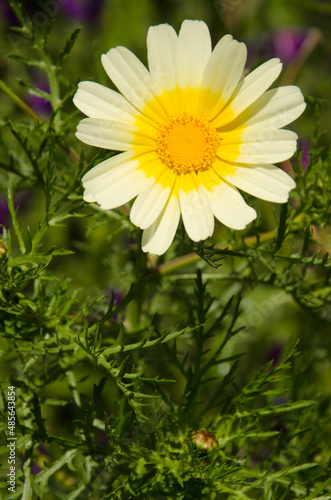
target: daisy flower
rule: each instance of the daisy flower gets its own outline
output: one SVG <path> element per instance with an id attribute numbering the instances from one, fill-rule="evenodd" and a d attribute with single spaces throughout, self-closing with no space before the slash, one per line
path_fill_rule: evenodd
<path id="1" fill-rule="evenodd" d="M 241 79 L 247 56 L 246 45 L 233 39 L 232 35 L 225 35 L 212 50 L 208 27 L 201 21 L 184 20 L 178 35 L 169 24 L 150 27 L 147 38 L 149 71 L 133 53 L 124 47 L 117 47 L 102 55 L 102 63 L 106 72 L 120 93 L 93 82 L 81 82 L 74 98 L 75 105 L 88 117 L 79 123 L 76 135 L 85 144 L 123 152 L 104 161 L 90 170 L 83 178 L 85 201 L 98 203 L 102 209 L 114 209 L 135 198 L 130 213 L 131 222 L 143 230 L 142 247 L 145 252 L 161 255 L 168 249 L 174 237 L 181 216 L 188 235 L 194 241 L 204 240 L 214 233 L 215 216 L 223 225 L 240 230 L 257 217 L 255 210 L 246 204 L 238 189 L 265 200 L 280 203 L 287 202 L 289 191 L 296 186 L 291 177 L 273 164 L 290 158 L 296 150 L 297 135 L 293 131 L 281 129 L 300 115 L 306 107 L 299 87 L 289 86 L 267 90 L 280 74 L 282 65 L 278 58 L 269 60 Z"/>

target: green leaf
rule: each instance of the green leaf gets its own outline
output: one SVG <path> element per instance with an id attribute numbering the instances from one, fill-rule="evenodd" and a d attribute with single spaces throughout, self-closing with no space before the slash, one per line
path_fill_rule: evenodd
<path id="1" fill-rule="evenodd" d="M 19 84 L 25 91 L 31 95 L 33 95 L 41 98 L 49 102 L 51 98 L 49 93 L 44 91 L 41 89 L 24 81 L 20 79 L 17 80 Z"/>
<path id="2" fill-rule="evenodd" d="M 279 224 L 277 231 L 276 246 L 275 244 L 276 250 L 280 249 L 284 240 L 286 231 L 287 224 L 288 204 L 284 203 L 281 208 Z"/>
<path id="3" fill-rule="evenodd" d="M 274 415 L 282 413 L 290 412 L 311 406 L 316 404 L 315 401 L 301 401 L 295 402 L 287 403 L 275 406 L 258 409 L 251 411 L 237 412 L 236 415 L 237 418 L 249 417 L 253 413 L 261 416 L 270 415 Z"/>
<path id="4" fill-rule="evenodd" d="M 25 245 L 23 237 L 17 217 L 17 209 L 16 211 L 14 207 L 13 188 L 11 182 L 9 182 L 7 193 L 7 197 L 8 207 L 10 214 L 15 234 L 18 240 L 19 246 L 22 254 L 25 252 Z"/>
<path id="5" fill-rule="evenodd" d="M 40 485 L 39 493 L 41 498 L 42 498 L 44 490 L 50 479 L 52 475 L 64 466 L 77 455 L 78 451 L 77 449 L 72 449 L 64 453 L 61 458 L 53 462 L 51 466 L 46 470 L 41 472 L 37 475 L 35 479 L 36 483 Z"/>
<path id="6" fill-rule="evenodd" d="M 34 267 L 41 266 L 46 267 L 50 263 L 52 259 L 51 255 L 40 254 L 36 253 L 32 253 L 26 254 L 20 256 L 13 259 L 8 262 L 8 268 L 11 269 L 15 267 L 24 267 L 22 266 Z"/>
<path id="7" fill-rule="evenodd" d="M 21 500 L 32 500 L 33 498 L 33 486 L 32 488 L 33 479 L 31 467 L 31 458 L 27 459 L 29 460 L 26 460 L 23 466 L 24 476 L 24 485 Z"/>
<path id="8" fill-rule="evenodd" d="M 39 431 L 35 434 L 38 438 L 38 440 L 43 441 L 47 439 L 47 433 L 44 422 L 46 421 L 42 418 L 41 411 L 41 409 L 39 401 L 37 394 L 34 394 L 33 399 L 33 409 L 31 409 L 31 411 L 35 417 L 34 421 Z"/>
<path id="9" fill-rule="evenodd" d="M 66 41 L 64 48 L 60 51 L 58 61 L 58 65 L 62 67 L 63 63 L 68 56 L 72 49 L 78 36 L 81 29 L 82 28 L 76 28 L 70 36 Z"/>
<path id="10" fill-rule="evenodd" d="M 118 353 L 132 351 L 140 349 L 144 349 L 152 347 L 161 344 L 166 343 L 188 333 L 194 331 L 197 327 L 190 328 L 188 327 L 178 331 L 174 331 L 170 333 L 165 333 L 159 337 L 153 340 L 149 340 L 143 339 L 139 342 L 136 343 L 107 348 L 102 351 L 102 358 Z M 100 354 L 99 358 L 100 360 L 101 356 Z"/>
<path id="11" fill-rule="evenodd" d="M 8 55 L 9 58 L 18 62 L 31 66 L 35 66 L 41 68 L 41 69 L 45 67 L 44 62 L 39 60 L 34 59 L 24 56 L 16 54 L 15 54 Z"/>
<path id="12" fill-rule="evenodd" d="M 274 481 L 274 480 L 291 474 L 295 474 L 302 471 L 315 467 L 318 465 L 315 463 L 305 463 L 307 464 L 302 464 L 297 466 L 289 467 L 291 468 L 286 468 L 272 474 L 267 478 L 266 479 L 267 482 Z"/>

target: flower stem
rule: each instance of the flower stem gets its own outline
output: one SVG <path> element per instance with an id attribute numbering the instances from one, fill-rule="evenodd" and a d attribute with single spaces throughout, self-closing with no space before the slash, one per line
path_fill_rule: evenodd
<path id="1" fill-rule="evenodd" d="M 166 275 L 171 273 L 183 267 L 194 263 L 200 260 L 200 256 L 193 252 L 177 258 L 173 260 L 160 265 L 153 269 L 154 273 L 162 275 Z M 259 237 L 259 241 L 263 242 L 272 240 L 275 234 L 276 229 L 263 233 Z M 245 244 L 250 246 L 257 243 L 257 237 L 255 236 L 245 237 L 244 240 Z M 218 245 L 214 248 L 223 250 L 226 249 L 231 249 L 230 245 L 224 244 Z"/>

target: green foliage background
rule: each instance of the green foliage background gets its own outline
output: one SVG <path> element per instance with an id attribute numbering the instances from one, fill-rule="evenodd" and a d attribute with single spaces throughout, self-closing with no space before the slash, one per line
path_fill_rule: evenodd
<path id="1" fill-rule="evenodd" d="M 10 220 L 3 215 L 0 264 L 0 373 L 2 392 L 1 435 L 2 497 L 13 499 L 233 499 L 331 499 L 330 401 L 331 361 L 330 217 L 331 179 L 328 121 L 330 105 L 330 4 L 326 2 L 276 0 L 220 1 L 104 1 L 97 23 L 85 23 L 79 31 L 79 20 L 66 17 L 54 0 L 53 11 L 32 1 L 26 10 L 18 0 L 10 1 L 18 20 L 12 29 L 2 15 L 1 52 L 7 56 L 0 66 L 1 143 L 0 170 L 1 201 L 7 197 Z M 109 156 L 109 152 L 79 144 L 73 133 L 81 116 L 71 101 L 80 80 L 93 80 L 109 85 L 100 63 L 100 55 L 114 45 L 125 45 L 146 62 L 146 35 L 149 25 L 168 22 L 178 29 L 184 18 L 204 19 L 209 26 L 215 43 L 227 31 L 249 45 L 251 68 L 272 55 L 266 39 L 293 26 L 305 34 L 304 52 L 286 64 L 280 84 L 296 83 L 303 90 L 309 108 L 293 127 L 309 144 L 309 166 L 302 168 L 302 149 L 283 167 L 293 170 L 297 186 L 283 207 L 246 197 L 260 216 L 246 231 L 235 232 L 219 225 L 210 241 L 194 245 L 180 226 L 175 242 L 165 256 L 157 259 L 140 251 L 141 231 L 130 224 L 127 206 L 106 213 L 82 201 L 82 172 Z M 15 493 L 8 492 L 7 403 L 8 386 L 16 386 L 16 451 L 17 481 Z M 195 445 L 194 432 L 206 428 L 216 436 L 218 444 L 207 451 Z M 40 117 L 28 101 L 33 94 L 49 101 L 52 111 Z M 41 90 L 36 81 L 46 79 L 50 91 Z"/>

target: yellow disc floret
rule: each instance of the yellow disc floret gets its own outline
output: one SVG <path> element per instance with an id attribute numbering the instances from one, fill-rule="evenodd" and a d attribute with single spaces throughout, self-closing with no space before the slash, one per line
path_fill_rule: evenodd
<path id="1" fill-rule="evenodd" d="M 170 168 L 179 173 L 196 172 L 209 169 L 215 160 L 216 152 L 220 142 L 219 134 L 207 121 L 197 116 L 184 113 L 170 118 L 166 123 L 160 124 L 157 142 L 157 152 L 162 162 Z"/>

